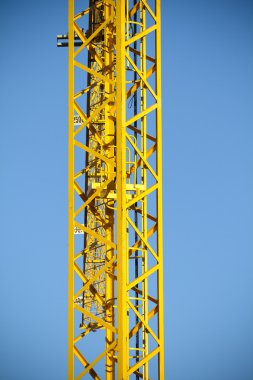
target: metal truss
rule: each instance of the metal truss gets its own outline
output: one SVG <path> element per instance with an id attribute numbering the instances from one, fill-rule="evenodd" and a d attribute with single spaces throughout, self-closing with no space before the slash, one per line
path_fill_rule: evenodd
<path id="1" fill-rule="evenodd" d="M 85 378 L 113 380 L 140 379 L 164 379 L 163 302 L 162 219 L 162 164 L 160 6 L 160 0 L 69 0 L 68 36 L 69 84 L 69 148 L 68 185 L 69 189 L 68 260 L 69 271 L 68 310 L 68 380 Z"/>

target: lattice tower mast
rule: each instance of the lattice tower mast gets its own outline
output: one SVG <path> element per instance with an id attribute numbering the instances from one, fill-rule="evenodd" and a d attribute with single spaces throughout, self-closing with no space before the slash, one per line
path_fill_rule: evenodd
<path id="1" fill-rule="evenodd" d="M 68 239 L 69 243 L 68 338 L 68 380 L 87 378 L 112 380 L 119 379 L 164 379 L 163 304 L 162 221 L 161 72 L 160 21 L 160 0 L 69 0 L 68 34 L 58 36 L 59 46 L 69 46 L 69 167 L 68 180 L 69 192 Z"/>

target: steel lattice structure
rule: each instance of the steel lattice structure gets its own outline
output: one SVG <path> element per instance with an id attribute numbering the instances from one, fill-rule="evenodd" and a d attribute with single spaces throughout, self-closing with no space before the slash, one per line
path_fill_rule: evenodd
<path id="1" fill-rule="evenodd" d="M 69 197 L 68 257 L 69 273 L 68 308 L 68 380 L 87 378 L 112 380 L 117 379 L 164 379 L 163 304 L 162 219 L 162 160 L 160 6 L 160 0 L 69 0 L 68 32 L 69 88 L 69 168 L 68 175 Z"/>

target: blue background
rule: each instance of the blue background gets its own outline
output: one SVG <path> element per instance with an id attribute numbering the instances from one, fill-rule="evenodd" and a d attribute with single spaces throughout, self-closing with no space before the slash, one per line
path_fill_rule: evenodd
<path id="1" fill-rule="evenodd" d="M 252 151 L 253 135 L 253 2 L 249 0 L 163 0 L 163 80 L 164 216 L 166 380 L 253 380 L 253 299 L 252 295 L 253 283 L 253 155 Z M 66 378 L 67 306 L 67 50 L 56 48 L 56 34 L 67 32 L 67 1 L 57 0 L 32 1 L 0 0 L 0 122 L 1 126 L 0 157 L 1 173 L 0 204 L 1 208 L 0 241 L 1 262 L 0 269 L 0 380 L 61 380 Z"/>

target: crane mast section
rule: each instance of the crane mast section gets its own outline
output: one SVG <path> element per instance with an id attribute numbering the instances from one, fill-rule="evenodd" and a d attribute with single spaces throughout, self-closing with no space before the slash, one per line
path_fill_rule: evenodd
<path id="1" fill-rule="evenodd" d="M 162 154 L 160 4 L 160 0 L 82 0 L 69 0 L 68 30 L 69 106 L 68 159 L 68 268 L 68 380 L 79 380 L 85 378 L 112 380 L 145 379 L 164 379 L 162 217 Z"/>

